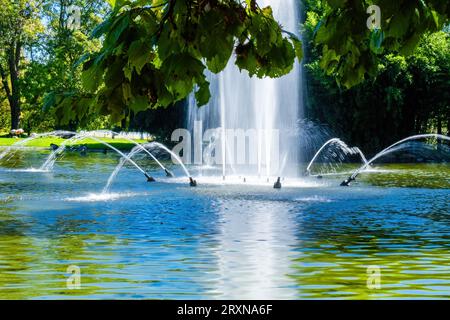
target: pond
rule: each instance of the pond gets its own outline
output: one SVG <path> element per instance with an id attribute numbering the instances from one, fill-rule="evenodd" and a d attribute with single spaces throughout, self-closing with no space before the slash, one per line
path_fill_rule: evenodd
<path id="1" fill-rule="evenodd" d="M 272 183 L 229 183 L 198 177 L 198 187 L 191 188 L 176 165 L 170 168 L 179 178 L 169 179 L 150 161 L 142 158 L 138 160 L 158 181 L 147 183 L 141 174 L 131 166 L 124 167 L 113 184 L 109 195 L 100 194 L 118 161 L 117 156 L 92 153 L 85 157 L 70 153 L 56 162 L 53 172 L 36 172 L 19 168 L 39 167 L 47 153 L 24 151 L 17 154 L 13 166 L 3 162 L 0 171 L 0 299 L 60 299 L 97 298 L 132 299 L 148 298 L 167 299 L 313 299 L 449 298 L 450 292 L 450 164 L 403 164 L 377 165 L 357 178 L 358 183 L 348 187 L 338 187 L 341 180 L 348 175 L 305 178 L 299 182 L 286 179 L 281 190 L 273 190 Z M 67 285 L 72 265 L 80 271 L 80 287 L 74 289 Z M 379 276 L 379 286 L 369 286 L 373 269 Z"/>

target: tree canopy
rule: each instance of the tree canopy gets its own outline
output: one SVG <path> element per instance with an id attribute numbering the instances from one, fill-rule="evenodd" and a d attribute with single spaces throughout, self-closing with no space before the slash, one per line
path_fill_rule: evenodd
<path id="1" fill-rule="evenodd" d="M 126 117 L 130 111 L 138 112 L 151 108 L 166 107 L 184 99 L 194 90 L 199 107 L 205 104 L 210 100 L 209 84 L 206 78 L 205 69 L 217 73 L 223 70 L 234 52 L 236 56 L 235 64 L 241 69 L 247 70 L 250 76 L 268 77 L 279 77 L 288 73 L 293 67 L 295 58 L 302 59 L 302 50 L 300 41 L 291 33 L 280 26 L 274 18 L 270 7 L 260 8 L 255 1 L 218 1 L 214 0 L 202 1 L 179 0 L 159 1 L 109 1 L 113 6 L 112 12 L 92 33 L 93 38 L 103 39 L 103 46 L 98 52 L 87 54 L 80 61 L 83 65 L 82 79 L 84 86 L 91 94 L 83 97 L 69 97 L 62 95 L 53 95 L 49 97 L 49 105 L 55 104 L 64 110 L 63 122 L 76 118 L 83 119 L 86 114 L 98 112 L 105 115 L 111 115 L 113 121 L 119 121 Z"/>
<path id="2" fill-rule="evenodd" d="M 32 1 L 18 0 L 14 1 L 0 0 L 0 79 L 2 88 L 10 106 L 11 124 L 12 128 L 18 128 L 21 110 L 20 70 L 22 59 L 22 51 L 24 47 L 32 43 L 36 38 L 39 31 L 42 31 L 42 25 L 41 21 L 36 13 L 37 1 Z"/>
<path id="3" fill-rule="evenodd" d="M 136 0 L 130 1 L 75 0 L 0 0 L 0 129 L 23 127 L 27 132 L 60 129 L 128 128 L 161 132 L 180 124 L 186 96 L 194 92 L 200 106 L 211 98 L 205 72 L 219 73 L 228 63 L 234 63 L 251 77 L 279 77 L 289 72 L 295 60 L 302 57 L 302 46 L 307 53 L 304 60 L 308 92 L 305 98 L 307 116 L 332 126 L 336 133 L 361 146 L 369 141 L 380 146 L 409 134 L 427 131 L 444 132 L 449 126 L 449 49 L 448 2 L 435 0 L 408 1 L 366 0 L 301 0 L 305 14 L 297 30 L 285 30 L 273 17 L 271 9 L 257 6 L 258 1 L 218 0 Z M 80 23 L 75 29 L 69 26 L 73 5 L 80 9 Z M 387 122 L 390 130 L 376 131 Z M 380 15 L 373 15 L 373 5 L 378 6 Z M 293 34 L 302 34 L 303 45 Z M 163 128 L 161 122 L 171 124 Z"/>
<path id="4" fill-rule="evenodd" d="M 321 10 L 324 14 L 317 23 L 315 34 L 315 42 L 322 47 L 322 55 L 319 66 L 346 88 L 350 88 L 377 74 L 377 67 L 384 52 L 397 52 L 402 55 L 411 55 L 425 33 L 441 31 L 450 16 L 450 2 L 440 0 L 350 0 L 327 0 L 322 2 Z M 369 14 L 375 14 L 369 9 L 375 4 L 379 9 L 380 16 L 372 19 L 381 19 L 369 29 L 368 27 L 372 22 Z"/>
<path id="5" fill-rule="evenodd" d="M 322 68 L 323 56 L 323 47 L 315 42 L 319 24 L 329 12 L 322 7 L 327 1 L 309 0 L 307 4 L 307 15 L 304 27 L 304 44 L 308 51 L 305 61 L 306 83 L 308 95 L 305 101 L 305 115 L 316 122 L 326 124 L 334 134 L 355 145 L 364 146 L 364 152 L 374 152 L 400 139 L 413 134 L 435 132 L 449 135 L 450 125 L 450 56 L 450 35 L 447 28 L 437 32 L 427 32 L 423 34 L 415 50 L 407 55 L 400 50 L 394 49 L 389 50 L 385 48 L 378 54 L 372 53 L 377 62 L 374 76 L 362 78 L 362 82 L 347 89 L 340 82 L 336 82 L 336 74 L 328 72 Z"/>

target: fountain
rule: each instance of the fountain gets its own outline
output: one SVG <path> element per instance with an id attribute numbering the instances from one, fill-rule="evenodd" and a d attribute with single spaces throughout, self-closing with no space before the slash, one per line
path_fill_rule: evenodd
<path id="1" fill-rule="evenodd" d="M 191 175 L 185 165 L 179 157 L 173 152 L 164 145 L 158 142 L 151 142 L 145 145 L 149 148 L 150 148 L 154 147 L 159 148 L 169 153 L 172 158 L 173 159 L 180 164 L 180 165 L 188 178 L 191 178 Z"/>
<path id="2" fill-rule="evenodd" d="M 198 109 L 194 97 L 190 99 L 187 121 L 188 128 L 193 132 L 196 122 L 201 122 L 203 130 L 216 129 L 220 132 L 220 144 L 216 152 L 221 163 L 215 163 L 221 165 L 223 179 L 227 177 L 229 168 L 235 175 L 275 177 L 280 170 L 280 165 L 278 160 L 287 157 L 286 174 L 297 176 L 297 167 L 300 150 L 298 142 L 298 135 L 295 134 L 297 122 L 302 113 L 302 71 L 300 65 L 297 61 L 292 71 L 279 79 L 250 77 L 246 71 L 241 72 L 235 64 L 232 58 L 226 68 L 218 75 L 208 74 L 212 97 L 208 105 Z M 283 24 L 283 28 L 295 34 L 299 28 L 299 2 L 294 0 L 279 1 L 271 0 L 258 0 L 259 7 L 271 6 L 275 18 Z M 250 131 L 254 132 L 247 147 L 255 147 L 253 154 L 246 149 L 245 156 L 248 160 L 244 165 L 235 158 L 235 136 L 230 137 L 230 133 L 238 135 L 238 131 L 246 133 Z M 249 161 L 253 156 L 256 161 Z M 242 156 L 238 151 L 237 157 Z"/>
<path id="3" fill-rule="evenodd" d="M 344 155 L 338 155 L 336 150 L 331 153 L 336 157 L 341 159 L 339 160 L 344 160 L 344 156 L 358 154 L 365 165 L 368 162 L 363 152 L 357 147 L 352 148 L 347 146 L 347 144 L 338 138 L 332 138 L 323 144 L 321 148 L 317 151 L 308 165 L 305 172 L 306 176 L 311 174 L 311 167 L 316 161 L 320 154 L 321 155 L 326 148 L 333 147 L 337 148 L 338 151 L 342 151 Z"/>
<path id="4" fill-rule="evenodd" d="M 450 137 L 444 135 L 438 134 L 419 134 L 421 135 L 416 135 L 408 137 L 397 142 L 384 149 L 368 161 L 353 173 L 350 177 L 343 181 L 342 180 L 341 186 L 349 186 L 352 181 L 355 181 L 356 177 L 371 164 L 376 160 L 388 154 L 400 150 L 399 146 L 404 143 L 409 141 L 430 138 L 434 138 L 442 140 L 450 141 Z"/>
<path id="5" fill-rule="evenodd" d="M 192 178 L 188 170 L 179 157 L 170 150 L 164 145 L 158 142 L 153 142 L 143 145 L 138 145 L 132 149 L 128 155 L 128 158 L 132 159 L 134 156 L 143 151 L 150 155 L 165 172 L 167 177 L 174 177 L 174 174 L 163 165 L 147 148 L 159 148 L 169 153 L 181 166 L 186 176 L 189 180 L 189 184 L 193 187 L 197 186 L 197 181 Z M 110 176 L 102 192 L 102 194 L 108 193 L 110 188 L 116 177 L 120 171 L 123 167 L 125 163 L 126 158 L 121 158 L 120 162 Z"/>
<path id="6" fill-rule="evenodd" d="M 61 146 L 56 149 L 52 148 L 54 150 L 46 160 L 39 171 L 47 171 L 51 168 L 55 161 L 57 155 L 64 151 L 67 145 L 84 139 L 89 138 L 111 149 L 131 163 L 134 166 L 146 177 L 148 181 L 153 181 L 155 180 L 146 173 L 143 169 L 121 151 L 116 148 L 110 144 L 87 133 L 77 134 L 76 132 L 64 131 L 52 131 L 54 132 L 49 132 L 35 135 L 26 139 L 20 141 L 16 143 L 9 147 L 0 154 L 0 160 L 12 150 L 18 147 L 25 145 L 29 142 L 39 138 L 50 136 L 57 136 L 68 135 L 73 137 L 63 142 Z M 141 145 L 131 140 L 132 139 L 124 138 L 127 140 L 141 147 Z"/>
<path id="7" fill-rule="evenodd" d="M 0 154 L 0 160 L 4 158 L 10 151 L 18 148 L 22 146 L 25 146 L 30 142 L 39 138 L 41 138 L 51 136 L 56 136 L 71 135 L 76 134 L 76 133 L 68 131 L 51 131 L 53 132 L 49 132 L 38 134 L 36 134 L 27 138 L 23 140 L 21 140 L 8 147 L 1 153 Z"/>
<path id="8" fill-rule="evenodd" d="M 42 165 L 40 169 L 40 170 L 44 171 L 48 171 L 52 169 L 58 155 L 60 155 L 65 150 L 67 145 L 75 144 L 78 141 L 86 137 L 82 134 L 76 134 L 76 135 L 69 139 L 68 139 L 61 144 L 57 149 L 53 148 L 52 147 L 53 151 L 48 157 Z"/>
<path id="9" fill-rule="evenodd" d="M 65 141 L 59 148 L 53 151 L 44 163 L 40 169 L 47 171 L 51 169 L 53 165 L 57 155 L 61 154 L 65 150 L 66 146 L 85 139 L 91 138 L 97 141 L 99 141 L 94 137 L 93 133 L 87 132 L 80 133 L 82 134 L 77 134 L 70 139 Z M 123 139 L 135 145 L 135 148 L 148 154 L 165 172 L 167 176 L 173 176 L 173 174 L 159 162 L 157 158 L 150 152 L 140 144 L 131 139 L 127 138 L 128 137 L 123 137 Z M 96 133 L 104 133 L 110 135 L 118 135 L 118 133 L 112 131 L 102 130 L 97 130 Z M 107 145 L 102 142 L 106 147 Z"/>

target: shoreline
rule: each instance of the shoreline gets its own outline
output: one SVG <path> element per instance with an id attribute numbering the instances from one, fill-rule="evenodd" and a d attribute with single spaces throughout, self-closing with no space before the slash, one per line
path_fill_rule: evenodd
<path id="1" fill-rule="evenodd" d="M 51 149 L 51 143 L 59 146 L 68 139 L 50 137 L 38 138 L 34 140 L 29 141 L 26 145 L 19 145 L 15 146 L 13 145 L 19 142 L 25 140 L 25 138 L 10 138 L 0 137 L 0 149 L 4 149 L 13 147 L 19 149 L 26 149 L 47 150 Z M 90 152 L 102 152 L 111 148 L 103 145 L 99 142 L 87 139 L 81 143 L 69 144 L 66 146 L 68 150 L 66 151 L 70 151 L 70 147 L 76 147 L 86 146 Z M 122 151 L 128 151 L 132 149 L 135 145 L 127 140 L 118 138 L 117 139 L 105 138 L 100 139 L 105 142 Z M 132 140 L 140 144 L 149 143 L 152 141 L 144 140 Z"/>

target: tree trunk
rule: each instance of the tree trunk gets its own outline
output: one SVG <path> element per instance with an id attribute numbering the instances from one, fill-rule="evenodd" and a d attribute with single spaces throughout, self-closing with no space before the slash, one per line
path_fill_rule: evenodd
<path id="1" fill-rule="evenodd" d="M 10 73 L 11 85 L 11 93 L 9 99 L 11 114 L 11 129 L 18 129 L 20 126 L 20 116 L 21 112 L 20 99 L 19 74 L 19 67 L 21 46 L 20 42 L 15 43 L 17 44 L 11 46 L 8 57 L 9 69 Z"/>
<path id="2" fill-rule="evenodd" d="M 450 135 L 450 114 L 448 114 L 447 119 L 447 135 Z"/>
<path id="3" fill-rule="evenodd" d="M 440 115 L 440 113 L 437 118 L 437 134 L 442 135 L 442 119 Z M 438 138 L 437 141 L 437 145 L 438 151 L 440 148 L 442 143 L 443 143 L 442 139 Z"/>

